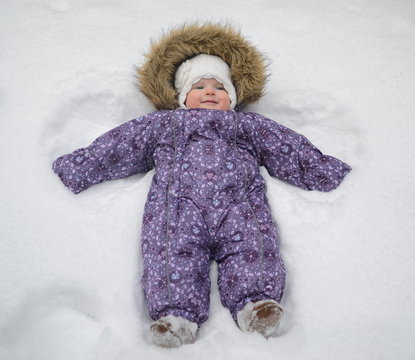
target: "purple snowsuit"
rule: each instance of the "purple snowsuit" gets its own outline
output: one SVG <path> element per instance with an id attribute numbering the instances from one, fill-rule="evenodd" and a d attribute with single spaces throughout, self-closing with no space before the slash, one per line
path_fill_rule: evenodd
<path id="1" fill-rule="evenodd" d="M 183 317 L 200 325 L 208 318 L 210 286 L 209 266 L 212 259 L 218 262 L 219 289 L 223 305 L 230 310 L 234 318 L 247 302 L 271 298 L 280 302 L 284 290 L 285 272 L 279 249 L 279 240 L 265 195 L 266 191 L 265 183 L 259 172 L 260 166 L 265 166 L 270 175 L 307 190 L 329 191 L 337 187 L 351 168 L 343 162 L 333 157 L 324 155 L 303 136 L 256 113 L 198 109 L 180 109 L 155 112 L 127 122 L 97 138 L 90 146 L 60 157 L 53 163 L 53 169 L 73 192 L 78 193 L 94 184 L 156 169 L 144 209 L 142 236 L 142 250 L 144 261 L 143 287 L 150 316 L 155 320 L 170 314 Z"/>

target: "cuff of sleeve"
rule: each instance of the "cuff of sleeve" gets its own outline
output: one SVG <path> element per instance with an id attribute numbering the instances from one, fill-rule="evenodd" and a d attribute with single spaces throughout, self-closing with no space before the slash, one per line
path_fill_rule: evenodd
<path id="1" fill-rule="evenodd" d="M 77 194 L 86 189 L 91 185 L 86 182 L 87 181 L 77 180 L 74 175 L 66 175 L 62 168 L 63 166 L 63 157 L 60 157 L 54 161 L 52 165 L 52 169 L 54 173 L 58 175 L 63 184 L 73 192 L 73 193 Z"/>

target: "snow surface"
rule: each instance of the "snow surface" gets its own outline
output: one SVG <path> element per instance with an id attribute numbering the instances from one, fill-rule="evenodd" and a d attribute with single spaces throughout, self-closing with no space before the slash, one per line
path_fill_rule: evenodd
<path id="1" fill-rule="evenodd" d="M 177 1 L 92 0 L 0 0 L 0 148 L 1 173 L 0 284 L 0 359 L 5 360 L 69 360 L 196 359 L 389 359 L 410 360 L 415 359 L 415 333 L 414 154 L 413 139 L 415 128 L 415 3 L 411 0 L 281 0 Z M 100 134 L 128 120 L 154 110 L 150 103 L 135 87 L 134 66 L 141 62 L 151 40 L 172 26 L 194 20 L 226 21 L 236 26 L 272 61 L 266 97 L 251 108 L 304 134 L 324 151 L 351 163 L 353 170 L 339 189 L 331 193 L 309 193 L 269 177 L 265 170 L 269 199 L 281 233 L 282 249 L 288 273 L 284 302 L 285 314 L 279 336 L 267 341 L 259 335 L 240 333 L 227 310 L 221 306 L 216 284 L 217 268 L 212 266 L 211 318 L 200 329 L 197 343 L 168 351 L 149 344 L 149 320 L 140 286 L 141 266 L 139 240 L 144 203 L 153 172 L 95 186 L 76 196 L 68 191 L 50 169 L 53 158 L 88 144 Z"/>

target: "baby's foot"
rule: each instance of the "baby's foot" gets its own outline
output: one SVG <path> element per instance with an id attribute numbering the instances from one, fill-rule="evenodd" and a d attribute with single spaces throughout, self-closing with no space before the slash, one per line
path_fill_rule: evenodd
<path id="1" fill-rule="evenodd" d="M 161 347 L 169 348 L 178 347 L 185 344 L 190 344 L 195 342 L 198 325 L 183 318 L 170 315 L 163 317 L 153 323 L 150 328 L 153 343 Z"/>
<path id="2" fill-rule="evenodd" d="M 254 332 L 258 332 L 267 338 L 273 334 L 278 325 L 283 312 L 282 309 L 276 301 L 269 299 L 247 303 L 243 309 L 237 314 L 237 321 L 238 325 L 242 331 Z"/>

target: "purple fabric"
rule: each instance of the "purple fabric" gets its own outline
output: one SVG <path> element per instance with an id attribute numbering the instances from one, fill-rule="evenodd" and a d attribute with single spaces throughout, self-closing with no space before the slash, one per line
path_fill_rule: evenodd
<path id="1" fill-rule="evenodd" d="M 144 210 L 142 234 L 142 250 L 144 261 L 143 287 L 150 316 L 155 319 L 172 314 L 200 324 L 208 318 L 210 286 L 209 266 L 212 259 L 218 262 L 219 288 L 223 305 L 229 309 L 235 320 L 237 313 L 247 302 L 269 298 L 280 301 L 284 290 L 285 272 L 279 249 L 279 239 L 265 194 L 265 183 L 259 172 L 260 166 L 265 166 L 271 175 L 307 190 L 329 191 L 337 187 L 351 168 L 343 162 L 333 157 L 324 155 L 303 136 L 256 113 L 193 109 L 181 109 L 173 111 L 158 111 L 130 121 L 102 135 L 89 146 L 60 157 L 53 163 L 53 169 L 75 194 L 103 180 L 115 179 L 156 168 Z"/>

